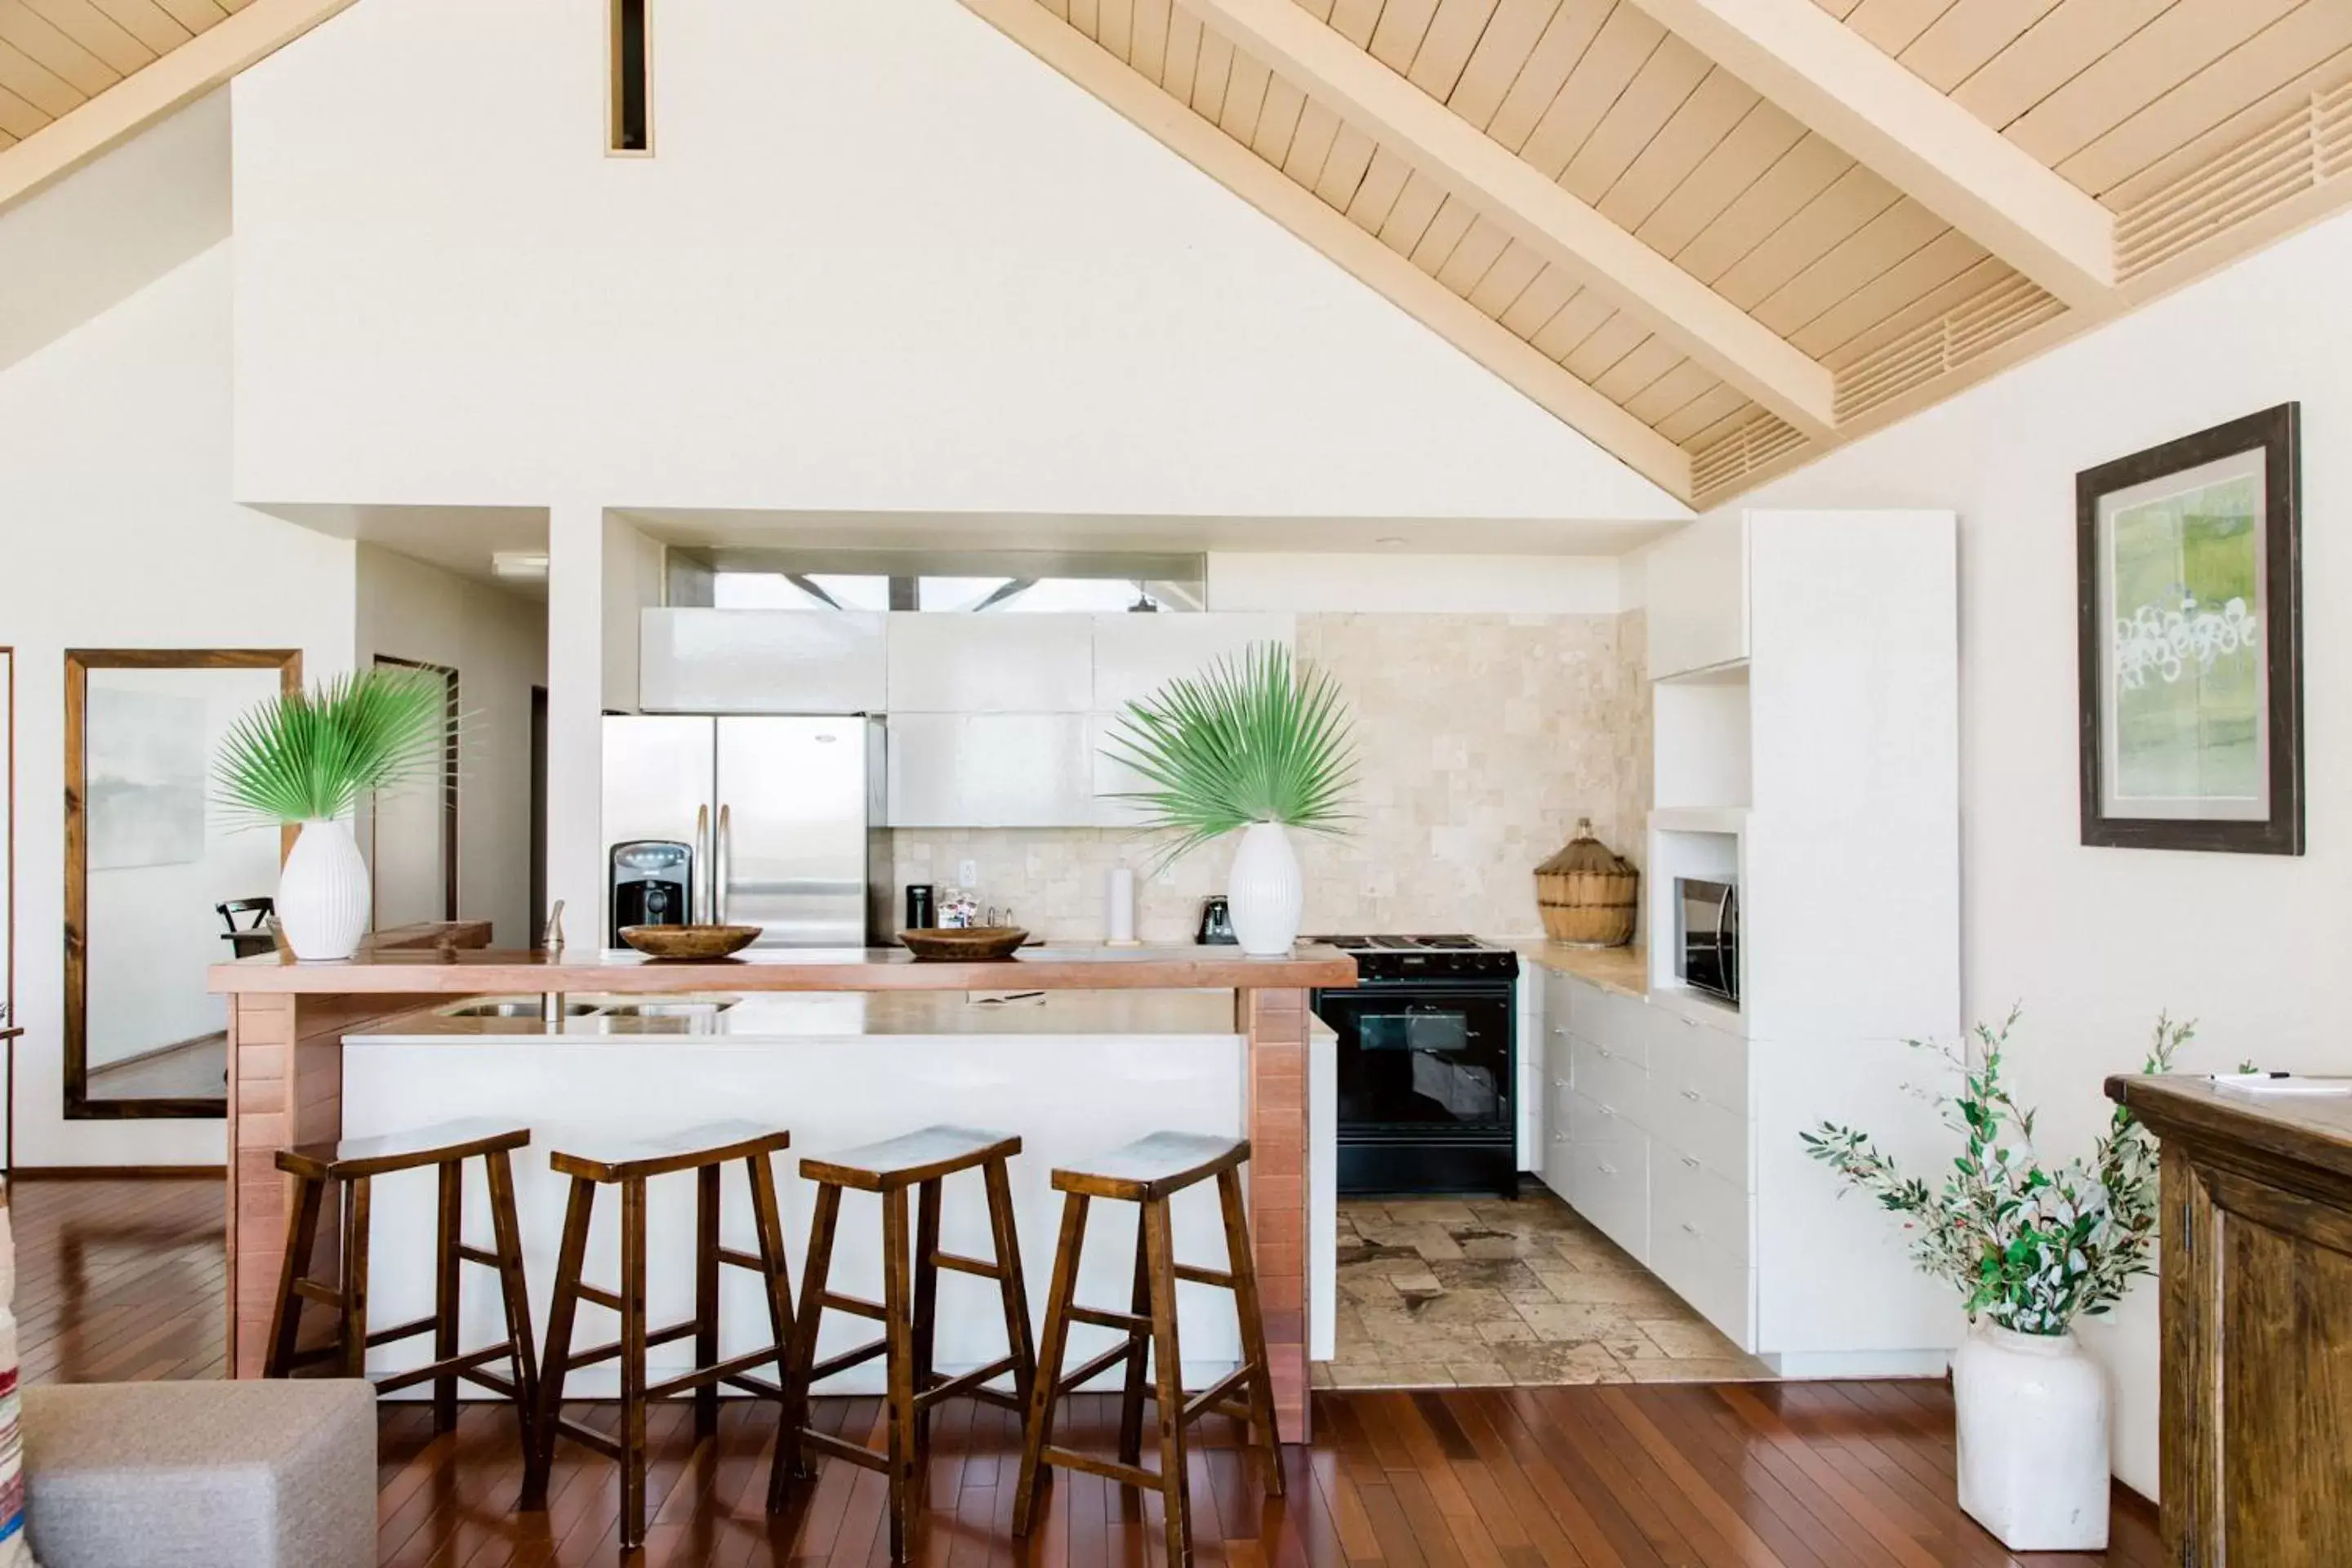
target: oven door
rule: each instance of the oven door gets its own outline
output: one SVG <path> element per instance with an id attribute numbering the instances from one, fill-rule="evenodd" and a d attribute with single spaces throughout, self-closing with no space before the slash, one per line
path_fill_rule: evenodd
<path id="1" fill-rule="evenodd" d="M 1318 993 L 1317 1012 L 1337 1034 L 1338 1131 L 1342 1142 L 1410 1137 L 1419 1142 L 1507 1134 L 1515 1121 L 1511 1075 L 1513 1018 L 1509 989 L 1415 987 L 1371 987 Z"/>

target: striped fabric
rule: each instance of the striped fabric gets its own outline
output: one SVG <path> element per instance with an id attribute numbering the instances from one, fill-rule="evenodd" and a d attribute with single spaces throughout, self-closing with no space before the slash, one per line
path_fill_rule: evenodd
<path id="1" fill-rule="evenodd" d="M 14 1245 L 7 1207 L 0 1205 L 0 1568 L 37 1568 L 25 1529 L 26 1502 L 23 1464 L 17 1324 L 13 1310 L 16 1275 Z"/>

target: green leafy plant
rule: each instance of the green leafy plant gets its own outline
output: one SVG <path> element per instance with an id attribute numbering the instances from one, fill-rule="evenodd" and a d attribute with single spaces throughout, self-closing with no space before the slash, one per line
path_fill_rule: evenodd
<path id="1" fill-rule="evenodd" d="M 215 795 L 227 812 L 255 826 L 338 817 L 352 808 L 362 795 L 385 792 L 437 775 L 457 721 L 449 713 L 447 689 L 441 679 L 428 671 L 379 666 L 322 681 L 310 690 L 277 695 L 239 718 L 224 739 L 215 763 Z"/>
<path id="2" fill-rule="evenodd" d="M 1198 677 L 1177 679 L 1150 698 L 1129 703 L 1104 752 L 1139 773 L 1152 787 L 1121 795 L 1144 808 L 1143 830 L 1175 835 L 1160 857 L 1161 866 L 1228 832 L 1257 823 L 1274 823 L 1317 832 L 1341 833 L 1351 816 L 1344 807 L 1358 768 L 1351 721 L 1329 676 L 1295 663 L 1289 649 L 1276 642 L 1250 646 L 1238 658 L 1220 658 Z"/>
<path id="3" fill-rule="evenodd" d="M 2019 1014 L 2014 1010 L 1998 1028 L 1979 1024 L 1973 1032 L 1979 1059 L 1971 1064 L 1967 1049 L 1913 1040 L 1914 1047 L 1935 1051 L 1961 1076 L 1962 1092 L 1937 1098 L 1966 1146 L 1937 1191 L 1917 1177 L 1906 1177 L 1863 1132 L 1827 1122 L 1801 1137 L 1809 1153 L 1906 1221 L 1915 1261 L 1923 1272 L 1949 1281 L 1964 1295 L 1966 1311 L 2021 1333 L 2063 1334 L 2077 1316 L 2103 1315 L 2120 1299 L 2133 1279 L 2148 1274 L 2158 1212 L 2158 1152 L 2155 1138 L 2124 1107 L 2116 1106 L 2090 1161 L 2046 1166 L 2034 1145 L 2034 1112 L 2017 1105 L 2002 1076 L 2004 1055 Z M 2159 1016 L 2143 1071 L 2168 1072 L 2176 1051 L 2195 1037 L 2194 1024 Z"/>

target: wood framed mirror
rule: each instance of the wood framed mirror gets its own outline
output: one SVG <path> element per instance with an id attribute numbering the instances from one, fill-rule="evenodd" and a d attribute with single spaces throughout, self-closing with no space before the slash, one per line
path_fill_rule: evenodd
<path id="1" fill-rule="evenodd" d="M 226 1005 L 206 990 L 207 969 L 236 955 L 225 905 L 273 896 L 289 836 L 226 822 L 210 805 L 211 763 L 229 725 L 260 700 L 300 689 L 301 653 L 287 649 L 68 649 L 65 658 L 65 842 L 66 846 L 64 1114 L 68 1119 L 224 1118 L 226 1107 Z"/>

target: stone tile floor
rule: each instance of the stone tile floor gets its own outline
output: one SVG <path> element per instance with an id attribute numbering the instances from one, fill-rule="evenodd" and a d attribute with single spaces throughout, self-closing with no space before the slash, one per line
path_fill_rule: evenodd
<path id="1" fill-rule="evenodd" d="M 1742 1352 L 1650 1273 L 1546 1188 L 1530 1180 L 1518 1199 L 1341 1199 L 1339 1215 L 1337 1358 L 1315 1368 L 1316 1385 L 1343 1388 L 1584 1384 L 1629 1382 L 1715 1382 L 1770 1378 L 1769 1368 Z"/>

